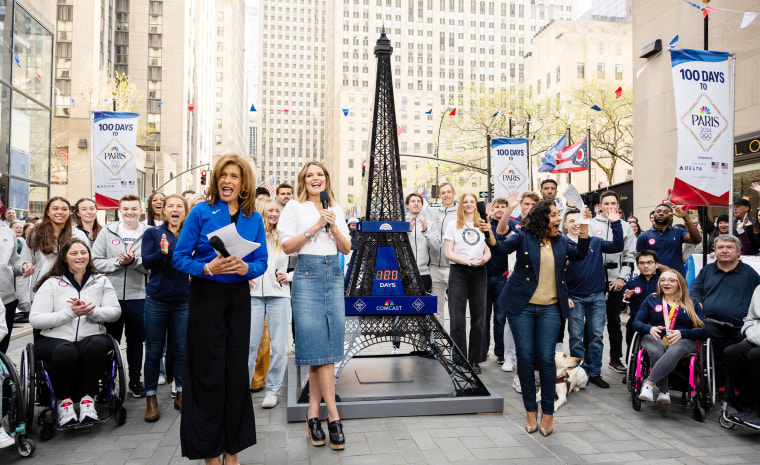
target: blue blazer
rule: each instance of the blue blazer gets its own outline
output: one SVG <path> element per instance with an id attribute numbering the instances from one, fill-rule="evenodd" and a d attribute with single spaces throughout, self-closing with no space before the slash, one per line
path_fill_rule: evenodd
<path id="1" fill-rule="evenodd" d="M 507 282 L 498 300 L 498 304 L 510 314 L 516 315 L 522 312 L 537 289 L 540 270 L 540 242 L 522 229 L 515 229 L 514 233 L 498 243 L 500 252 L 507 254 L 516 251 L 516 260 L 514 269 L 510 274 Z M 552 250 L 554 255 L 555 277 L 557 288 L 558 302 L 563 318 L 567 318 L 569 313 L 568 294 L 566 275 L 568 260 L 579 261 L 586 257 L 590 242 L 589 238 L 579 238 L 578 245 L 574 244 L 565 236 L 558 236 L 552 243 Z"/>

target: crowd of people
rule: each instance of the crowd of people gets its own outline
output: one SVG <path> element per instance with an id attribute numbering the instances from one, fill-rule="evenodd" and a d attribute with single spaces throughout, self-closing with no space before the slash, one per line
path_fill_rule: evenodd
<path id="1" fill-rule="evenodd" d="M 158 385 L 170 382 L 174 408 L 182 411 L 180 434 L 183 456 L 212 463 L 237 463 L 237 453 L 257 442 L 250 390 L 266 389 L 261 408 L 273 408 L 279 403 L 287 359 L 291 321 L 296 365 L 308 366 L 309 402 L 305 433 L 313 445 L 344 449 L 345 439 L 335 396 L 335 364 L 344 358 L 343 256 L 351 253 L 358 219 L 346 217 L 336 200 L 329 172 L 320 162 L 307 162 L 298 175 L 296 187 L 283 183 L 273 193 L 256 186 L 250 164 L 235 154 L 226 154 L 215 164 L 206 193 L 151 194 L 144 212 L 140 198 L 128 195 L 119 200 L 118 220 L 101 226 L 95 201 L 84 198 L 73 204 L 61 197 L 49 198 L 40 221 L 29 216 L 22 225 L 12 208 L 4 212 L 4 227 L 0 227 L 0 285 L 5 314 L 0 321 L 0 351 L 7 351 L 15 317 L 26 313 L 35 332 L 35 357 L 49 363 L 60 427 L 97 421 L 98 369 L 112 337 L 125 345 L 128 389 L 132 396 L 146 399 L 144 421 L 153 423 L 160 418 Z M 600 388 L 610 388 L 603 376 L 604 330 L 608 331 L 609 370 L 625 374 L 620 314 L 626 303 L 630 309 L 624 337 L 629 347 L 634 332 L 640 332 L 653 365 L 639 399 L 669 404 L 668 377 L 683 356 L 694 351 L 698 340 L 712 338 L 719 384 L 729 378 L 736 389 L 737 418 L 760 427 L 760 289 L 760 275 L 739 256 L 754 255 L 760 247 L 760 218 L 750 218 L 746 198 L 735 201 L 735 235 L 728 234 L 728 217 L 722 214 L 706 232 L 685 210 L 666 201 L 650 214 L 651 228 L 643 231 L 636 217 L 623 218 L 616 192 L 602 192 L 596 205 L 566 205 L 557 198 L 557 182 L 547 178 L 538 193 L 514 191 L 479 208 L 477 196 L 469 192 L 458 196 L 450 183 L 440 185 L 440 206 L 425 206 L 425 199 L 415 192 L 406 197 L 408 236 L 425 290 L 438 297 L 437 317 L 456 345 L 452 360 L 480 374 L 493 346 L 493 357 L 504 372 L 516 372 L 513 386 L 522 393 L 528 433 L 552 434 L 555 391 L 555 351 L 564 351 L 564 335 L 569 333 L 569 355 L 582 358 L 590 382 Z M 709 251 L 716 260 L 702 269 L 689 288 L 684 277 L 684 263 L 691 253 L 701 253 L 702 233 L 710 235 Z M 256 247 L 239 258 L 211 238 L 226 227 Z M 328 434 L 321 427 L 320 406 L 325 402 Z M 8 445 L 8 434 L 0 428 L 0 446 Z M 399 351 L 399 340 L 393 340 L 393 354 Z"/>

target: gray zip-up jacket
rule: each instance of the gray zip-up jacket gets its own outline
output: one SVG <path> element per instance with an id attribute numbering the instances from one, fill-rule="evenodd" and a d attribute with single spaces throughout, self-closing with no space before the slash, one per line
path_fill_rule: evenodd
<path id="1" fill-rule="evenodd" d="M 4 305 L 16 299 L 15 292 L 15 277 L 23 274 L 22 266 L 23 264 L 17 252 L 17 244 L 15 232 L 8 228 L 0 227 L 0 297 Z"/>
<path id="2" fill-rule="evenodd" d="M 42 250 L 32 251 L 25 242 L 21 255 L 22 261 L 32 263 L 36 269 L 31 277 L 30 290 L 32 300 L 35 294 L 33 290 L 39 279 L 50 271 L 58 255 L 57 251 L 46 255 Z M 78 238 L 88 244 L 90 243 L 89 239 L 84 232 L 74 227 L 71 233 L 71 238 Z"/>
<path id="3" fill-rule="evenodd" d="M 146 228 L 141 222 L 134 234 L 136 240 L 129 251 L 136 253 L 134 261 L 128 265 L 122 266 L 118 259 L 120 253 L 126 253 L 127 251 L 123 238 L 116 232 L 121 222 L 112 222 L 102 229 L 95 241 L 92 252 L 94 265 L 100 271 L 106 274 L 113 286 L 119 300 L 134 300 L 145 299 L 146 293 L 145 289 L 149 273 L 142 265 L 141 248 L 143 234 Z"/>
<path id="4" fill-rule="evenodd" d="M 427 229 L 423 232 L 420 223 L 415 221 L 415 227 L 407 234 L 416 260 L 420 275 L 429 275 L 430 273 L 429 265 L 430 261 L 429 249 L 429 245 L 427 237 L 431 230 L 429 222 Z M 406 215 L 406 221 L 411 221 L 412 217 L 411 215 Z"/>
<path id="5" fill-rule="evenodd" d="M 421 213 L 426 219 L 428 223 L 428 240 L 430 261 L 430 265 L 434 265 L 444 267 L 450 267 L 449 261 L 445 258 L 444 253 L 443 235 L 449 223 L 456 220 L 457 202 L 453 206 L 448 208 L 442 206 L 438 207 L 425 207 Z"/>
<path id="6" fill-rule="evenodd" d="M 623 252 L 618 253 L 604 254 L 604 261 L 606 274 L 608 283 L 620 279 L 626 282 L 630 279 L 633 273 L 635 265 L 636 239 L 635 233 L 627 221 L 621 220 L 624 238 L 624 247 Z M 608 241 L 612 241 L 612 231 L 610 223 L 601 212 L 589 221 L 589 236 L 596 236 Z"/>

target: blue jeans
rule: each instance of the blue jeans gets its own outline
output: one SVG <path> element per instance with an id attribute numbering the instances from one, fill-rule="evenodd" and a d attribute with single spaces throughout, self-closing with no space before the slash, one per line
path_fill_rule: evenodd
<path id="1" fill-rule="evenodd" d="M 603 349 L 603 337 L 606 319 L 606 310 L 605 293 L 602 291 L 587 297 L 569 296 L 575 305 L 570 311 L 568 318 L 568 327 L 570 339 L 570 348 L 571 356 L 584 358 L 583 366 L 589 377 L 599 376 L 601 372 Z M 584 324 L 588 323 L 588 353 L 584 353 Z"/>
<path id="2" fill-rule="evenodd" d="M 248 358 L 249 376 L 253 379 L 258 348 L 261 341 L 265 317 L 266 315 L 270 341 L 270 363 L 266 378 L 266 393 L 279 395 L 282 385 L 287 362 L 288 328 L 290 319 L 291 299 L 286 297 L 251 297 L 251 325 L 249 354 Z"/>
<path id="3" fill-rule="evenodd" d="M 488 276 L 487 281 L 486 306 L 486 314 L 481 359 L 486 361 L 490 342 L 491 327 L 490 329 L 491 315 L 493 314 L 494 355 L 498 358 L 505 356 L 504 335 L 506 320 L 506 310 L 497 304 L 498 299 L 508 279 L 502 275 L 497 276 Z"/>
<path id="4" fill-rule="evenodd" d="M 546 305 L 528 304 L 520 314 L 508 314 L 508 319 L 515 339 L 517 359 L 517 370 L 521 383 L 523 402 L 527 412 L 537 412 L 536 391 L 534 372 L 538 368 L 541 386 L 541 409 L 544 414 L 552 415 L 554 411 L 554 400 L 556 392 L 556 371 L 554 350 L 557 336 L 561 322 L 560 310 L 558 304 Z"/>
<path id="5" fill-rule="evenodd" d="M 170 302 L 146 298 L 144 310 L 145 344 L 145 358 L 144 369 L 146 396 L 156 395 L 161 361 L 165 345 L 171 350 L 175 383 L 178 392 L 182 392 L 182 384 L 186 334 L 187 330 L 188 310 L 188 301 Z"/>

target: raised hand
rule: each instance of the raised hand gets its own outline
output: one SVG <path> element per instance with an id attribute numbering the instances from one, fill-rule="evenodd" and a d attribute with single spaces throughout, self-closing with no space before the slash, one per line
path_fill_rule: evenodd
<path id="1" fill-rule="evenodd" d="M 168 254 L 168 250 L 169 244 L 165 234 L 162 234 L 160 242 L 160 245 L 161 251 L 163 255 L 167 255 Z"/>
<path id="2" fill-rule="evenodd" d="M 609 206 L 608 206 L 605 213 L 606 213 L 607 218 L 610 222 L 614 222 L 620 220 L 622 216 L 620 213 L 620 211 L 617 207 Z"/>
<path id="3" fill-rule="evenodd" d="M 519 206 L 519 192 L 517 189 L 513 189 L 515 190 L 509 191 L 508 200 L 508 209 L 513 210 Z"/>

